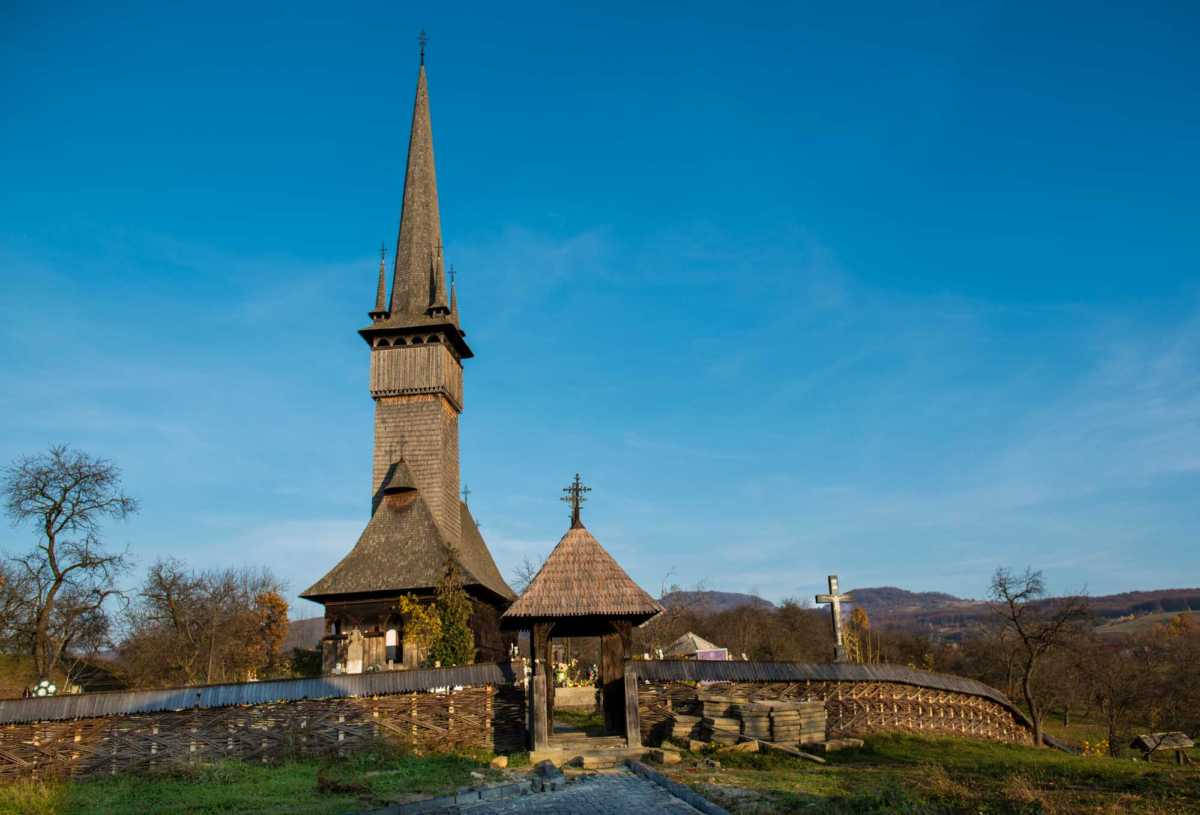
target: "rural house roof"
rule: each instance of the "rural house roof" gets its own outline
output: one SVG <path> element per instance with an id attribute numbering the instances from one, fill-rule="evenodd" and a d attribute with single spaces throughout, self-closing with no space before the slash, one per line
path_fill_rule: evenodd
<path id="1" fill-rule="evenodd" d="M 322 603 L 338 595 L 355 595 L 429 590 L 437 585 L 452 553 L 459 570 L 464 587 L 479 586 L 508 601 L 516 597 L 500 574 L 466 505 L 460 501 L 462 540 L 454 547 L 443 538 L 425 501 L 418 493 L 406 502 L 381 501 L 352 550 L 322 578 L 299 596 Z"/>
<path id="2" fill-rule="evenodd" d="M 701 651 L 712 651 L 727 650 L 700 637 L 691 631 L 679 637 L 664 651 L 668 655 L 677 655 L 694 654 Z"/>
<path id="3" fill-rule="evenodd" d="M 567 531 L 523 593 L 501 617 L 506 621 L 524 618 L 543 618 L 589 616 L 625 617 L 647 619 L 664 610 L 653 598 L 636 584 L 581 523 Z"/>

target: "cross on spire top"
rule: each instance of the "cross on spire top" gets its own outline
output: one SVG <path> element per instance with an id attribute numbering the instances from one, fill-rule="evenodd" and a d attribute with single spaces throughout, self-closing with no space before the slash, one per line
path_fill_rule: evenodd
<path id="1" fill-rule="evenodd" d="M 585 493 L 590 492 L 592 488 L 585 486 L 582 482 L 580 474 L 576 472 L 573 482 L 567 487 L 562 489 L 563 495 L 561 500 L 572 506 L 572 528 L 582 527 L 580 515 L 580 508 L 586 500 Z"/>
<path id="2" fill-rule="evenodd" d="M 425 56 L 425 49 L 429 39 L 425 31 L 422 29 L 419 33 L 418 37 L 419 51 L 420 65 L 424 66 Z"/>

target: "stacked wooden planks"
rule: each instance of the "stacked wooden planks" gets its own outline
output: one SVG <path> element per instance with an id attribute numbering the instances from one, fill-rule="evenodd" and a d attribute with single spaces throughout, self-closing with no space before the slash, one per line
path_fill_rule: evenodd
<path id="1" fill-rule="evenodd" d="M 691 739 L 698 738 L 700 733 L 702 717 L 691 715 L 677 713 L 673 715 L 673 724 L 670 732 L 670 736 L 678 740 L 686 742 Z"/>
<path id="2" fill-rule="evenodd" d="M 777 742 L 808 744 L 821 742 L 826 739 L 827 715 L 824 703 L 818 699 L 786 703 L 773 703 L 772 716 L 773 733 Z"/>
<path id="3" fill-rule="evenodd" d="M 827 717 L 824 701 L 818 700 L 752 700 L 746 697 L 722 695 L 701 691 L 698 695 L 701 717 L 699 731 L 700 738 L 726 744 L 737 742 L 738 736 L 784 744 L 807 744 L 821 742 L 826 739 Z"/>
<path id="4" fill-rule="evenodd" d="M 741 706 L 746 700 L 741 698 L 711 694 L 702 691 L 698 695 L 702 716 L 700 732 L 701 739 L 722 744 L 734 744 L 738 742 L 741 732 Z"/>

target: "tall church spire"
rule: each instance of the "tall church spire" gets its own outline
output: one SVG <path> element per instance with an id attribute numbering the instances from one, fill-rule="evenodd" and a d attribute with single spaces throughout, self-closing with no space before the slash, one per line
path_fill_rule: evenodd
<path id="1" fill-rule="evenodd" d="M 393 284 L 389 309 L 393 318 L 430 314 L 431 307 L 444 306 L 445 281 L 441 255 L 441 231 L 426 73 L 423 63 L 419 69 L 413 113 L 403 200 L 403 207 L 395 255 Z"/>

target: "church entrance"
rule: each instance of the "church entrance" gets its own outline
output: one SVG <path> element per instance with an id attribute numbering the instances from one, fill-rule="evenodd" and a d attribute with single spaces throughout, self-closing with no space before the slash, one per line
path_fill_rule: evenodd
<path id="1" fill-rule="evenodd" d="M 572 505 L 571 526 L 518 599 L 502 614 L 502 626 L 528 630 L 533 670 L 530 686 L 530 729 L 534 751 L 554 750 L 556 710 L 555 666 L 551 641 L 569 638 L 586 638 L 599 641 L 598 685 L 604 735 L 600 738 L 622 740 L 630 749 L 640 744 L 640 733 L 627 731 L 626 720 L 637 721 L 636 710 L 626 711 L 637 695 L 626 693 L 626 664 L 632 653 L 632 629 L 663 610 L 645 591 L 638 587 L 584 526 L 579 513 L 587 489 L 577 473 L 572 484 L 563 490 L 565 500 Z"/>
<path id="2" fill-rule="evenodd" d="M 560 687 L 559 673 L 568 663 L 556 658 L 566 656 L 568 642 L 584 644 L 583 650 L 597 657 L 595 681 L 591 696 L 599 703 L 595 722 L 587 721 L 587 735 L 628 737 L 625 726 L 625 703 L 624 666 L 632 647 L 632 627 L 628 620 L 594 619 L 567 619 L 534 624 L 530 639 L 535 685 L 545 684 L 544 699 L 539 701 L 535 692 L 534 705 L 542 710 L 534 710 L 535 723 L 544 710 L 546 738 L 553 744 L 556 734 L 573 733 L 581 728 L 577 724 L 589 717 L 573 714 L 585 712 L 587 708 L 580 710 L 576 688 Z M 563 705 L 564 717 L 557 716 L 560 698 L 571 700 Z"/>

